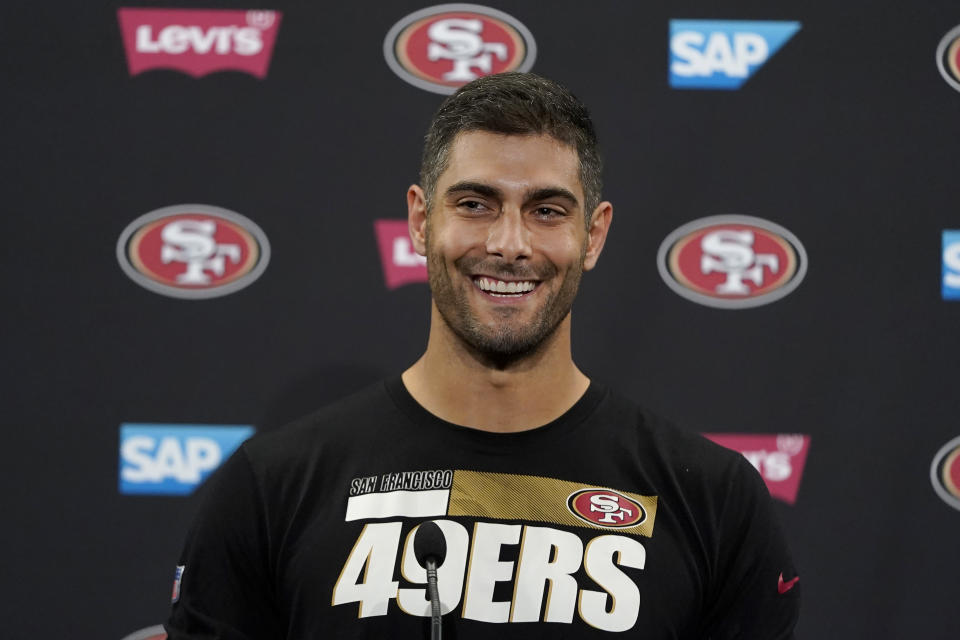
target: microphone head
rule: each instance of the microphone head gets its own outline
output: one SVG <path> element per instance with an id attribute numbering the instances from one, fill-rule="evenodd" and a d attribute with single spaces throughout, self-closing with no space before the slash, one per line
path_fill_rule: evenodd
<path id="1" fill-rule="evenodd" d="M 413 543 L 414 547 L 414 553 L 418 563 L 422 566 L 426 567 L 426 560 L 432 557 L 435 561 L 438 567 L 444 562 L 447 549 L 444 534 L 438 525 L 432 521 L 428 521 L 419 525 L 416 532 Z"/>

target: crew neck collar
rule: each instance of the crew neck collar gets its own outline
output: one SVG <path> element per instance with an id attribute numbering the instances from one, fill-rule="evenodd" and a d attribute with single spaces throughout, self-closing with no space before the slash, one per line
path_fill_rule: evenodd
<path id="1" fill-rule="evenodd" d="M 575 429 L 590 416 L 607 393 L 605 388 L 592 380 L 587 389 L 571 408 L 554 420 L 538 427 L 518 432 L 503 433 L 486 431 L 449 422 L 431 413 L 414 399 L 399 375 L 384 381 L 385 389 L 398 408 L 418 428 L 429 430 L 444 439 L 457 441 L 459 445 L 495 453 L 513 452 L 519 449 L 541 446 L 545 443 L 555 442 Z"/>

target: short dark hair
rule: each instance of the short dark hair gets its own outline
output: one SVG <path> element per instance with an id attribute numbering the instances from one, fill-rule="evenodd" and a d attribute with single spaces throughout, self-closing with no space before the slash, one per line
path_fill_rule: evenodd
<path id="1" fill-rule="evenodd" d="M 602 185 L 602 164 L 597 137 L 587 108 L 567 89 L 558 83 L 532 73 L 509 72 L 481 77 L 465 85 L 443 101 L 433 118 L 425 138 L 420 173 L 421 186 L 424 190 L 427 208 L 431 207 L 439 177 L 447 167 L 450 146 L 460 132 L 479 131 L 520 135 L 547 134 L 573 148 L 578 154 L 580 179 L 585 195 L 585 215 L 587 221 L 600 201 Z"/>

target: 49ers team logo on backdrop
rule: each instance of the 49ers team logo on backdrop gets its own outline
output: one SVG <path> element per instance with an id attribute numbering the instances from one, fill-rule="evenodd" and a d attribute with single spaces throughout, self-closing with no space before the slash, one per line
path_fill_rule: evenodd
<path id="1" fill-rule="evenodd" d="M 800 284 L 807 271 L 807 253 L 798 238 L 785 228 L 763 219 L 737 215 L 723 215 L 698 219 L 680 227 L 667 236 L 660 247 L 657 260 L 660 273 L 667 285 L 678 294 L 697 303 L 718 308 L 737 309 L 764 305 L 786 296 Z"/>
<path id="2" fill-rule="evenodd" d="M 126 636 L 121 640 L 166 640 L 168 637 L 164 628 L 162 625 L 158 625 L 148 628 L 142 629 Z"/>
<path id="3" fill-rule="evenodd" d="M 950 441 L 939 450 L 935 456 L 930 471 L 931 481 L 936 492 L 945 502 L 956 509 L 960 510 L 960 436 Z"/>
<path id="4" fill-rule="evenodd" d="M 639 503 L 615 491 L 604 489 L 593 488 L 579 490 L 569 496 L 567 502 L 568 507 L 574 515 L 592 524 L 612 528 L 630 527 L 642 523 L 646 517 L 646 512 Z"/>
<path id="5" fill-rule="evenodd" d="M 960 26 L 957 26 L 945 35 L 939 43 L 936 55 L 937 63 L 940 72 L 948 84 L 960 92 Z"/>
<path id="6" fill-rule="evenodd" d="M 423 9 L 406 16 L 394 25 L 387 34 L 383 44 L 385 58 L 391 69 L 404 80 L 419 88 L 442 94 L 451 94 L 459 87 L 481 76 L 510 71 L 527 71 L 532 68 L 536 54 L 536 46 L 532 34 L 524 25 L 510 15 L 488 7 L 470 4 L 444 4 Z"/>
<path id="7" fill-rule="evenodd" d="M 242 10 L 120 8 L 117 12 L 131 76 L 152 69 L 173 69 L 195 77 L 200 77 L 215 71 L 230 70 L 245 72 L 262 79 L 266 77 L 282 14 L 276 11 Z"/>
<path id="8" fill-rule="evenodd" d="M 269 261 L 270 249 L 266 236 L 256 224 L 240 214 L 218 207 L 197 204 L 165 207 L 140 216 L 124 229 L 119 238 L 116 249 L 117 257 L 123 271 L 138 284 L 154 292 L 173 297 L 193 299 L 218 297 L 240 290 L 255 281 L 264 271 Z"/>

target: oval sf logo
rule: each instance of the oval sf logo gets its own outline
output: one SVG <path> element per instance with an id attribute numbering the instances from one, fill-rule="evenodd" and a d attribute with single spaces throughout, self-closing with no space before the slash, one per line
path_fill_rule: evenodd
<path id="1" fill-rule="evenodd" d="M 945 444 L 935 455 L 930 471 L 931 481 L 936 492 L 946 503 L 956 509 L 960 510 L 960 436 Z"/>
<path id="2" fill-rule="evenodd" d="M 938 68 L 942 76 L 947 83 L 956 90 L 960 91 L 960 26 L 957 26 L 947 33 L 940 41 L 936 54 Z"/>
<path id="3" fill-rule="evenodd" d="M 226 295 L 248 286 L 262 274 L 269 262 L 270 248 L 266 236 L 256 223 L 237 213 L 215 206 L 193 204 L 165 207 L 140 216 L 126 227 L 119 237 L 116 252 L 121 268 L 133 281 L 147 289 L 166 296 L 191 299 L 210 298 Z"/>
<path id="4" fill-rule="evenodd" d="M 606 489 L 593 488 L 577 491 L 569 496 L 567 502 L 569 510 L 577 517 L 591 524 L 604 527 L 619 528 L 630 527 L 642 523 L 646 517 L 646 512 L 640 504 L 626 496 L 618 492 Z"/>
<path id="5" fill-rule="evenodd" d="M 527 71 L 532 68 L 536 54 L 536 46 L 531 32 L 520 22 L 506 13 L 484 6 L 469 4 L 445 4 L 426 8 L 410 14 L 398 21 L 388 32 L 384 40 L 383 49 L 387 64 L 400 78 L 421 89 L 442 94 L 451 94 L 459 87 L 481 76 L 510 71 Z"/>
<path id="6" fill-rule="evenodd" d="M 658 268 L 666 284 L 678 294 L 696 303 L 718 308 L 739 309 L 765 305 L 786 296 L 800 284 L 807 271 L 807 258 L 805 250 L 798 238 L 785 228 L 763 219 L 737 215 L 723 215 L 698 219 L 682 226 L 667 236 L 658 250 Z"/>

